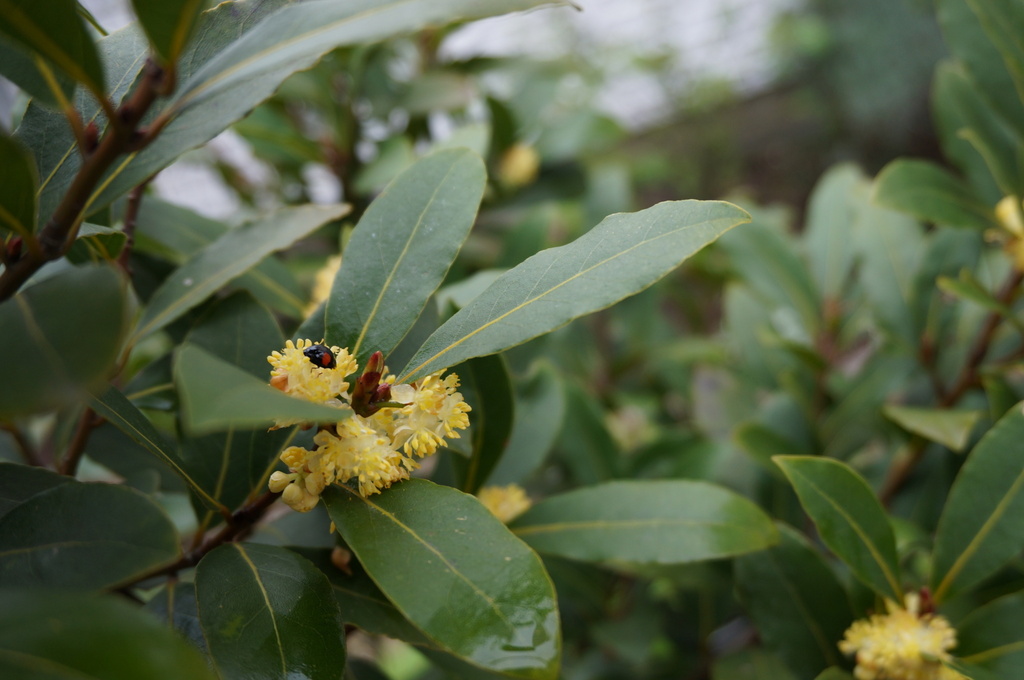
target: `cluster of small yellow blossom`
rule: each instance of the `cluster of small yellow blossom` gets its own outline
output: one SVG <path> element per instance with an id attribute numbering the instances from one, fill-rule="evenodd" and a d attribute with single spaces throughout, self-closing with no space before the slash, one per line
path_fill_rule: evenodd
<path id="1" fill-rule="evenodd" d="M 846 632 L 844 640 L 839 643 L 840 650 L 847 655 L 855 654 L 856 664 L 854 675 L 857 680 L 958 680 L 964 676 L 942 664 L 952 659 L 949 650 L 956 646 L 956 632 L 944 617 L 931 613 L 920 613 L 920 597 L 913 593 L 907 595 L 905 608 L 890 600 L 886 600 L 887 614 L 875 614 L 864 620 L 855 621 Z"/>
<path id="2" fill-rule="evenodd" d="M 494 515 L 502 522 L 507 524 L 530 508 L 532 503 L 523 488 L 515 484 L 510 484 L 506 486 L 484 486 L 477 494 L 478 500 Z"/>
<path id="3" fill-rule="evenodd" d="M 432 455 L 448 439 L 460 437 L 458 430 L 468 428 L 470 408 L 457 390 L 460 381 L 454 373 L 442 379 L 441 371 L 410 384 L 394 384 L 395 376 L 387 376 L 380 353 L 373 355 L 361 376 L 355 376 L 358 366 L 355 358 L 345 348 L 320 346 L 308 340 L 288 341 L 284 350 L 274 352 L 267 358 L 272 367 L 270 384 L 290 395 L 338 408 L 344 412 L 335 423 L 321 424 L 313 439 L 316 449 L 310 450 L 297 446 L 286 448 L 280 456 L 291 472 L 276 472 L 270 477 L 269 490 L 282 493 L 282 500 L 297 511 L 306 512 L 315 507 L 323 490 L 332 483 L 355 482 L 360 495 L 367 497 L 409 476 L 419 465 L 416 459 Z M 277 427 L 296 424 L 292 421 L 280 421 Z"/>

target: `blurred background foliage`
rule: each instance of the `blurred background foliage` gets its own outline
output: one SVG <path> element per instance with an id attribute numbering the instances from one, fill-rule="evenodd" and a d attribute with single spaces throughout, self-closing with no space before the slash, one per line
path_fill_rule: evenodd
<path id="1" fill-rule="evenodd" d="M 618 478 L 680 478 L 712 481 L 742 492 L 794 528 L 809 527 L 795 495 L 769 457 L 779 454 L 824 454 L 850 463 L 880 491 L 894 513 L 900 555 L 912 583 L 928 581 L 922 553 L 963 457 L 931 454 L 893 488 L 889 461 L 911 448 L 966 451 L 989 425 L 1022 396 L 1019 369 L 990 379 L 988 396 L 966 390 L 948 403 L 964 414 L 950 433 L 921 435 L 921 422 L 885 404 L 934 406 L 935 374 L 955 375 L 989 306 L 939 297 L 931 283 L 967 268 L 985 291 L 995 289 L 1008 270 L 1007 260 L 975 231 L 935 230 L 870 203 L 871 176 L 898 156 L 943 158 L 931 115 L 930 90 L 936 63 L 947 55 L 932 4 L 924 0 L 810 0 L 789 3 L 772 18 L 765 53 L 773 74 L 753 86 L 714 73 L 678 83 L 676 54 L 580 48 L 581 37 L 565 26 L 563 55 L 451 57 L 443 46 L 457 27 L 331 53 L 314 68 L 290 77 L 276 94 L 233 127 L 232 151 L 200 149 L 185 162 L 212 169 L 238 207 L 230 219 L 280 204 L 343 200 L 353 205 L 352 225 L 375 194 L 416 158 L 443 146 L 468 146 L 485 158 L 490 179 L 477 225 L 437 298 L 436 317 L 422 320 L 424 334 L 507 269 L 542 249 L 570 242 L 609 213 L 641 209 L 661 200 L 726 197 L 749 209 L 755 221 L 728 234 L 681 270 L 633 298 L 506 353 L 517 386 L 516 415 L 505 456 L 488 481 L 523 484 L 533 498 Z M 830 662 L 774 643 L 756 624 L 758 565 L 754 557 L 668 568 L 610 569 L 554 558 L 544 559 L 561 599 L 565 678 L 812 678 Z M 319 269 L 343 247 L 348 227 L 303 242 L 281 258 L 294 296 L 306 299 Z M 624 64 L 662 87 L 657 113 L 615 115 L 601 104 Z M 411 648 L 367 637 L 357 641 L 394 679 L 443 677 Z M 306 516 L 287 514 L 262 529 L 262 541 L 313 546 L 331 545 L 321 510 Z M 834 603 L 829 633 L 835 636 L 874 606 L 874 596 L 833 561 L 851 597 Z M 149 268 L 158 281 L 175 246 L 149 241 L 141 218 L 136 273 L 142 293 Z M 966 612 L 1024 584 L 1019 558 L 961 608 Z M 105 460 L 103 451 L 130 450 L 113 428 L 100 428 L 89 456 L 133 480 L 125 462 Z M 199 214 L 147 198 L 143 211 L 205 225 Z M 127 388 L 137 394 L 169 370 L 154 363 Z M 1019 339 L 1008 332 L 995 337 L 996 355 L 1013 354 Z M 157 182 L 164 199 L 186 198 L 188 187 Z M 272 308 L 295 325 L 301 311 L 282 302 Z M 379 678 L 378 671 L 355 664 L 354 677 Z M 149 398 L 155 421 L 164 407 L 158 393 Z M 731 13 L 752 11 L 750 1 L 729 4 Z M 792 535 L 790 549 L 806 551 L 801 538 Z M 139 476 L 137 484 L 159 486 L 161 481 Z M 584 13 L 601 11 L 581 1 Z"/>

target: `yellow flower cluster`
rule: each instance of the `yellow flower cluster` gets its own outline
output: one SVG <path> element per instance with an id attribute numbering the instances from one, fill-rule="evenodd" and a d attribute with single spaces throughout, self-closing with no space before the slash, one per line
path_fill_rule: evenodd
<path id="1" fill-rule="evenodd" d="M 848 655 L 856 654 L 856 666 L 854 675 L 857 680 L 957 680 L 964 676 L 942 664 L 952 659 L 948 651 L 956 646 L 956 632 L 944 617 L 934 614 L 920 614 L 919 598 L 915 593 L 907 596 L 905 608 L 889 600 L 885 601 L 889 613 L 873 615 L 866 620 L 855 621 L 846 632 L 844 639 L 839 644 L 840 651 Z"/>
<path id="2" fill-rule="evenodd" d="M 478 500 L 503 523 L 507 524 L 530 508 L 532 503 L 522 487 L 515 484 L 510 484 L 506 486 L 484 486 L 477 494 Z"/>
<path id="3" fill-rule="evenodd" d="M 289 341 L 281 352 L 274 351 L 267 359 L 273 367 L 270 383 L 288 394 L 319 403 L 335 406 L 346 412 L 334 424 L 321 425 L 313 440 L 316 448 L 311 450 L 296 446 L 288 447 L 280 456 L 291 472 L 274 472 L 270 479 L 270 491 L 282 493 L 282 500 L 297 511 L 304 512 L 314 509 L 323 490 L 332 483 L 355 482 L 361 496 L 367 497 L 409 476 L 419 465 L 416 459 L 431 455 L 450 438 L 459 438 L 458 430 L 468 428 L 470 408 L 457 390 L 460 381 L 455 373 L 444 378 L 438 372 L 412 384 L 394 384 L 394 376 L 381 376 L 386 371 L 378 352 L 360 377 L 354 377 L 359 365 L 346 349 L 334 346 L 327 348 L 307 340 Z M 277 428 L 296 423 L 285 420 L 277 423 Z"/>

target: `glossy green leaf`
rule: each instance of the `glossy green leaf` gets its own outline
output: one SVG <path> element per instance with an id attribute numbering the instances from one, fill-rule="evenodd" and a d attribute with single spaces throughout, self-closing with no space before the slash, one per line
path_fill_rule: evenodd
<path id="1" fill-rule="evenodd" d="M 0 29 L 9 39 L 39 55 L 77 81 L 84 84 L 97 96 L 103 96 L 104 90 L 103 70 L 94 44 L 77 12 L 75 0 L 48 0 L 45 4 L 31 0 L 0 0 L 0 13 L 4 18 Z"/>
<path id="2" fill-rule="evenodd" d="M 0 165 L 0 234 L 4 229 L 26 237 L 33 233 L 36 222 L 36 207 L 35 194 L 38 181 L 35 165 L 30 155 L 18 141 L 0 132 L 0 157 L 3 161 Z"/>
<path id="3" fill-rule="evenodd" d="M 38 494 L 13 509 L 0 520 L 0 582 L 9 587 L 51 586 L 84 589 L 113 588 L 130 582 L 155 569 L 175 562 L 181 554 L 177 533 L 166 514 L 144 495 L 126 487 L 107 484 L 68 483 L 60 485 Z"/>
<path id="4" fill-rule="evenodd" d="M 323 495 L 333 521 L 372 579 L 399 611 L 442 649 L 474 665 L 516 677 L 545 679 L 557 677 L 560 648 L 557 604 L 553 587 L 538 556 L 518 540 L 472 496 L 424 480 L 410 479 L 366 500 L 345 487 L 330 487 Z"/>
<path id="5" fill-rule="evenodd" d="M 183 207 L 162 201 L 152 196 L 147 196 L 141 205 L 135 233 L 136 251 L 153 255 L 179 265 L 229 231 L 229 227 L 221 222 L 204 217 Z M 249 291 L 260 301 L 275 310 L 296 318 L 302 316 L 306 305 L 305 294 L 295 277 L 281 261 L 274 257 L 268 257 L 234 280 L 230 285 Z"/>
<path id="6" fill-rule="evenodd" d="M 846 465 L 833 459 L 805 456 L 779 456 L 774 459 L 790 481 L 804 509 L 815 524 L 824 543 L 841 559 L 846 563 L 858 578 L 877 592 L 896 601 L 902 601 L 903 597 L 893 529 L 881 504 L 863 478 Z"/>
<path id="7" fill-rule="evenodd" d="M 424 28 L 530 8 L 540 0 L 511 0 L 498 5 L 487 0 L 362 0 L 358 2 L 335 2 L 310 5 L 303 3 L 288 4 L 226 46 L 219 40 L 215 40 L 215 54 L 195 70 L 181 77 L 181 84 L 161 112 L 169 121 L 159 140 L 113 170 L 91 202 L 94 209 L 102 207 L 163 167 L 186 150 L 205 143 L 271 95 L 288 76 L 313 66 L 325 53 L 339 47 L 371 43 Z M 196 50 L 204 50 L 201 26 L 197 31 Z"/>
<path id="8" fill-rule="evenodd" d="M 539 552 L 586 561 L 641 564 L 653 563 L 662 564 L 685 563 L 732 556 L 765 549 L 778 541 L 778 534 L 769 517 L 752 502 L 727 489 L 702 482 L 683 480 L 615 481 L 562 493 L 542 500 L 512 523 L 513 532 Z"/>
<path id="9" fill-rule="evenodd" d="M 473 359 L 458 367 L 456 371 L 462 380 L 462 392 L 472 409 L 467 437 L 471 443 L 471 455 L 468 461 L 457 457 L 454 460 L 461 481 L 460 488 L 467 493 L 475 494 L 494 468 L 504 451 L 511 432 L 514 415 L 514 402 L 511 382 L 506 361 L 500 356 L 495 355 Z"/>
<path id="10" fill-rule="evenodd" d="M 935 163 L 909 159 L 898 159 L 885 166 L 876 178 L 873 198 L 879 205 L 911 214 L 919 219 L 941 225 L 978 229 L 993 228 L 997 223 L 992 208 L 980 199 L 973 190 L 959 178 Z"/>
<path id="11" fill-rule="evenodd" d="M 327 576 L 346 623 L 356 626 L 368 633 L 385 636 L 403 641 L 421 648 L 439 648 L 417 628 L 388 600 L 357 560 L 351 560 L 344 571 L 332 562 L 330 549 L 304 549 L 290 548 L 309 560 Z"/>
<path id="12" fill-rule="evenodd" d="M 0 676 L 10 680 L 135 680 L 143 678 L 147 680 L 215 680 L 215 676 L 198 650 L 151 616 L 122 597 L 62 591 L 24 590 L 2 590 L 0 594 Z"/>
<path id="13" fill-rule="evenodd" d="M 343 262 L 335 280 L 325 311 L 325 337 L 330 344 L 347 347 L 362 365 L 375 350 L 388 355 L 411 328 L 428 300 L 443 280 L 473 225 L 486 180 L 486 174 L 482 161 L 469 150 L 457 149 L 434 153 L 419 161 L 398 176 L 366 210 L 346 247 Z"/>
<path id="14" fill-rule="evenodd" d="M 178 452 L 176 444 L 165 434 L 159 431 L 141 411 L 115 387 L 111 387 L 91 399 L 90 405 L 99 415 L 169 467 L 190 486 L 191 490 L 210 508 L 220 508 L 218 502 L 206 492 L 200 482 L 192 478 Z"/>
<path id="15" fill-rule="evenodd" d="M 46 107 L 57 108 L 61 97 L 69 102 L 74 98 L 75 82 L 60 71 L 56 71 L 35 57 L 31 52 L 12 42 L 0 32 L 0 74 L 9 80 L 33 98 L 33 102 L 40 103 Z M 50 89 L 53 85 L 57 89 Z"/>
<path id="16" fill-rule="evenodd" d="M 208 650 L 199 619 L 197 598 L 194 583 L 169 579 L 164 587 L 146 603 L 146 609 L 159 619 L 165 621 L 168 627 L 175 630 L 204 653 Z"/>
<path id="17" fill-rule="evenodd" d="M 552 330 L 577 317 L 602 309 L 646 288 L 729 229 L 748 220 L 747 213 L 730 204 L 721 202 L 679 201 L 662 203 L 637 213 L 612 215 L 571 244 L 540 252 L 498 278 L 491 286 L 446 322 L 427 341 L 403 371 L 402 381 L 412 380 L 471 358 L 496 353 Z"/>
<path id="18" fill-rule="evenodd" d="M 199 14 L 207 3 L 206 0 L 163 0 L 156 2 L 149 0 L 131 0 L 135 14 L 146 33 L 156 53 L 161 57 L 164 64 L 173 65 L 184 49 L 194 27 Z"/>
<path id="19" fill-rule="evenodd" d="M 124 278 L 115 269 L 105 266 L 73 267 L 25 289 L 0 305 L 0 355 L 13 359 L 4 363 L 4 388 L 0 393 L 0 418 L 22 415 L 53 408 L 79 399 L 85 390 L 98 386 L 112 371 L 121 349 L 131 319 Z"/>
<path id="20" fill-rule="evenodd" d="M 487 479 L 487 483 L 494 485 L 521 484 L 540 467 L 553 446 L 561 429 L 566 409 L 564 390 L 558 372 L 549 364 L 540 364 L 534 374 L 524 381 L 519 381 L 515 404 L 515 416 L 508 444 L 503 455 Z"/>
<path id="21" fill-rule="evenodd" d="M 807 266 L 820 294 L 827 299 L 834 300 L 839 298 L 848 279 L 854 263 L 853 231 L 858 202 L 863 194 L 867 180 L 861 170 L 853 164 L 841 164 L 827 170 L 818 181 L 809 199 L 804 231 L 804 241 L 807 253 Z"/>
<path id="22" fill-rule="evenodd" d="M 842 655 L 836 644 L 854 618 L 845 590 L 822 556 L 797 531 L 780 524 L 780 544 L 763 552 L 739 557 L 735 563 L 735 576 L 740 598 L 757 626 L 766 647 L 777 654 L 800 677 L 812 677 L 826 667 L 841 664 Z"/>
<path id="23" fill-rule="evenodd" d="M 957 452 L 961 451 L 966 447 L 970 434 L 984 413 L 977 410 L 944 410 L 899 406 L 889 404 L 882 409 L 885 416 L 909 432 L 919 435 Z"/>
<path id="24" fill-rule="evenodd" d="M 968 0 L 968 4 L 976 15 L 992 43 L 1002 55 L 1006 68 L 1015 84 L 1018 97 L 1024 99 L 1024 47 L 1020 40 L 1021 31 L 1024 31 L 1024 8 L 1012 0 Z"/>
<path id="25" fill-rule="evenodd" d="M 323 206 L 311 205 L 283 208 L 266 217 L 228 232 L 191 258 L 171 275 L 152 296 L 136 331 L 136 338 L 141 338 L 165 326 L 211 295 L 224 285 L 258 263 L 272 252 L 283 249 L 331 220 L 338 219 L 348 212 L 348 205 Z"/>
<path id="26" fill-rule="evenodd" d="M 276 421 L 335 422 L 346 418 L 351 412 L 289 396 L 236 367 L 195 346 L 185 346 L 177 351 L 174 369 L 175 382 L 178 386 L 183 406 L 184 425 L 194 434 L 202 434 L 234 427 L 249 427 L 270 426 Z"/>
<path id="27" fill-rule="evenodd" d="M 90 262 L 102 263 L 115 260 L 120 253 L 127 240 L 126 234 L 119 229 L 84 223 L 80 228 L 78 237 L 74 240 L 66 256 L 71 263 L 80 264 Z"/>
<path id="28" fill-rule="evenodd" d="M 980 666 L 1001 677 L 1010 678 L 1021 669 L 1024 662 L 1024 629 L 1020 625 L 1024 618 L 1024 593 L 1018 592 L 994 600 L 975 610 L 956 626 L 957 636 L 956 656 L 965 663 Z"/>
<path id="29" fill-rule="evenodd" d="M 1020 464 L 1019 445 L 1024 439 L 1024 415 L 1021 404 L 1017 404 L 989 430 L 969 454 L 952 487 L 937 528 L 931 581 L 936 602 L 964 592 L 992 574 L 1024 549 L 1024 467 Z"/>
<path id="30" fill-rule="evenodd" d="M 284 548 L 254 544 L 230 543 L 207 553 L 196 569 L 196 587 L 201 625 L 218 673 L 223 679 L 340 678 L 344 672 L 346 652 L 341 614 L 326 577 L 307 560 Z"/>
<path id="31" fill-rule="evenodd" d="M 264 427 L 253 429 L 230 429 L 226 431 L 188 439 L 182 445 L 182 460 L 189 473 L 213 498 L 226 507 L 235 508 L 256 493 L 264 491 L 272 463 L 294 434 L 293 427 L 269 431 Z M 271 369 L 266 357 L 273 349 L 283 347 L 283 337 L 272 315 L 243 291 L 217 302 L 200 320 L 186 338 L 186 344 L 201 348 L 213 356 L 243 370 L 262 382 L 269 379 Z M 208 508 L 205 517 L 200 515 L 201 523 L 219 518 Z"/>
<path id="32" fill-rule="evenodd" d="M 22 503 L 36 495 L 53 487 L 73 481 L 72 477 L 60 475 L 47 469 L 6 462 L 0 462 L 0 518 Z"/>

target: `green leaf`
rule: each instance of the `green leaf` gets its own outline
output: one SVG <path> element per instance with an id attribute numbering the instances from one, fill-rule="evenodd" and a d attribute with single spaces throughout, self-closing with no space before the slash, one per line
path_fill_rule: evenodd
<path id="1" fill-rule="evenodd" d="M 1018 592 L 994 600 L 975 610 L 956 626 L 957 634 L 956 654 L 959 660 L 969 664 L 980 666 L 1000 677 L 1009 678 L 1019 671 L 1024 660 L 1024 630 L 1019 623 L 1024 620 L 1024 593 Z"/>
<path id="2" fill-rule="evenodd" d="M 995 572 L 1024 548 L 1024 468 L 1020 460 L 1020 442 L 1024 440 L 1024 415 L 1021 404 L 1017 404 L 989 430 L 969 454 L 951 489 L 937 528 L 933 558 L 932 588 L 937 602 L 964 592 Z"/>
<path id="3" fill-rule="evenodd" d="M 526 381 L 519 381 L 515 404 L 515 417 L 508 444 L 504 453 L 487 479 L 487 484 L 495 485 L 520 484 L 539 468 L 555 443 L 561 429 L 566 409 L 564 389 L 558 373 L 551 364 L 543 363 Z"/>
<path id="4" fill-rule="evenodd" d="M 0 518 L 27 500 L 40 493 L 56 486 L 74 481 L 72 477 L 57 474 L 44 468 L 34 467 L 8 462 L 0 462 Z"/>
<path id="5" fill-rule="evenodd" d="M 0 393 L 0 419 L 42 411 L 76 401 L 86 390 L 99 386 L 112 371 L 120 353 L 130 319 L 125 280 L 116 269 L 105 266 L 84 266 L 70 268 L 25 289 L 0 305 L 0 355 L 8 358 L 4 365 L 4 388 Z"/>
<path id="6" fill-rule="evenodd" d="M 309 560 L 327 576 L 346 623 L 356 626 L 365 632 L 397 639 L 419 647 L 438 648 L 419 629 L 409 622 L 373 581 L 358 560 L 350 560 L 344 572 L 332 562 L 330 549 L 304 549 L 290 548 Z"/>
<path id="7" fill-rule="evenodd" d="M 777 456 L 775 461 L 790 480 L 804 509 L 815 524 L 824 543 L 841 559 L 846 563 L 858 578 L 877 592 L 898 602 L 902 602 L 903 598 L 894 533 L 885 511 L 866 482 L 853 470 L 841 462 L 825 458 L 805 456 Z"/>
<path id="8" fill-rule="evenodd" d="M 182 457 L 190 476 L 224 507 L 235 508 L 264 488 L 275 458 L 295 434 L 293 428 L 268 431 L 264 428 L 249 430 L 232 428 L 225 432 L 192 438 L 183 442 Z M 212 355 L 245 371 L 262 382 L 268 379 L 270 371 L 267 356 L 271 350 L 283 346 L 284 340 L 273 316 L 246 293 L 241 292 L 217 302 L 190 332 L 185 341 L 187 345 L 201 348 Z M 208 508 L 204 517 L 196 507 L 202 524 L 220 517 Z"/>
<path id="9" fill-rule="evenodd" d="M 75 0 L 49 0 L 45 4 L 28 0 L 0 0 L 0 13 L 5 19 L 0 25 L 0 31 L 13 41 L 39 55 L 77 81 L 85 85 L 98 97 L 104 96 L 103 70 L 94 44 L 77 12 Z"/>
<path id="10" fill-rule="evenodd" d="M 156 53 L 161 57 L 164 64 L 172 66 L 184 49 L 200 13 L 206 4 L 206 0 L 162 0 L 156 3 L 149 0 L 131 0 L 135 14 L 146 33 Z"/>
<path id="11" fill-rule="evenodd" d="M 413 325 L 428 300 L 443 280 L 473 224 L 486 181 L 486 174 L 482 161 L 469 150 L 456 149 L 434 153 L 419 161 L 398 176 L 370 206 L 360 220 L 347 246 L 326 307 L 324 336 L 330 344 L 347 347 L 362 365 L 375 350 L 389 354 Z"/>
<path id="12" fill-rule="evenodd" d="M 836 644 L 854 618 L 847 593 L 821 555 L 799 533 L 785 525 L 779 525 L 781 543 L 761 553 L 742 556 L 735 561 L 735 575 L 740 597 L 758 628 L 764 645 L 779 656 L 800 677 L 812 677 L 826 667 L 840 664 L 843 658 Z"/>
<path id="13" fill-rule="evenodd" d="M 733 438 L 738 446 L 772 474 L 781 477 L 781 471 L 771 462 L 774 457 L 780 455 L 791 455 L 803 453 L 801 446 L 773 429 L 759 422 L 750 421 L 738 425 L 734 431 Z"/>
<path id="14" fill-rule="evenodd" d="M 217 52 L 198 68 L 182 78 L 180 86 L 159 114 L 169 121 L 160 138 L 111 172 L 91 202 L 92 209 L 100 208 L 164 167 L 183 152 L 208 141 L 271 95 L 289 75 L 312 67 L 325 53 L 339 47 L 371 43 L 430 27 L 529 8 L 539 4 L 539 0 L 509 0 L 498 5 L 488 0 L 362 0 L 358 2 L 308 4 L 298 3 L 289 4 L 226 46 L 217 39 L 211 47 Z M 201 26 L 195 50 L 205 50 Z"/>
<path id="15" fill-rule="evenodd" d="M 323 496 L 333 521 L 374 582 L 405 617 L 444 650 L 484 669 L 499 671 L 514 677 L 545 679 L 557 677 L 560 652 L 557 603 L 553 587 L 538 556 L 520 541 L 472 496 L 418 478 L 400 483 L 372 498 L 364 499 L 346 487 L 330 487 Z"/>
<path id="16" fill-rule="evenodd" d="M 224 285 L 258 263 L 272 252 L 286 248 L 329 221 L 340 218 L 348 212 L 348 205 L 320 206 L 311 204 L 306 206 L 283 208 L 262 219 L 230 231 L 199 252 L 167 278 L 161 287 L 154 292 L 134 336 L 139 339 L 165 326 L 204 300 Z"/>
<path id="17" fill-rule="evenodd" d="M 181 554 L 177 533 L 167 515 L 143 494 L 125 487 L 108 484 L 67 483 L 57 486 L 34 496 L 9 512 L 0 521 L 0 579 L 6 586 L 19 587 L 50 586 L 81 589 L 113 588 L 132 582 L 148 572 L 175 562 Z"/>
<path id="18" fill-rule="evenodd" d="M 59 108 L 61 97 L 69 101 L 74 97 L 75 82 L 59 71 L 55 72 L 44 62 L 38 61 L 30 51 L 26 51 L 22 46 L 12 42 L 0 33 L 0 74 L 22 89 L 27 94 L 33 98 L 33 102 L 51 108 Z M 50 89 L 54 85 L 56 89 Z"/>
<path id="19" fill-rule="evenodd" d="M 861 205 L 856 222 L 856 251 L 860 258 L 859 278 L 873 313 L 880 325 L 905 346 L 916 349 L 921 319 L 913 313 L 911 302 L 915 274 L 920 266 L 925 246 L 924 232 L 920 224 L 903 214 L 868 204 L 866 200 Z"/>
<path id="20" fill-rule="evenodd" d="M 992 43 L 999 51 L 1003 58 L 1006 68 L 1015 84 L 1018 97 L 1024 100 L 1024 47 L 1019 38 L 1024 28 L 1024 9 L 1011 0 L 968 0 L 968 4 L 976 15 Z"/>
<path id="21" fill-rule="evenodd" d="M 97 679 L 124 680 L 143 678 L 147 680 L 216 680 L 203 657 L 194 647 L 122 597 L 62 591 L 54 592 L 35 590 L 0 590 L 0 676 L 13 680 L 72 680 Z"/>
<path id="22" fill-rule="evenodd" d="M 127 240 L 126 234 L 119 229 L 84 223 L 80 228 L 78 237 L 74 240 L 66 256 L 71 263 L 80 264 L 91 262 L 103 263 L 115 260 L 120 253 Z"/>
<path id="23" fill-rule="evenodd" d="M 956 452 L 962 451 L 967 444 L 970 434 L 983 415 L 982 411 L 946 410 L 908 407 L 889 404 L 882 408 L 885 416 L 907 431 L 938 443 Z"/>
<path id="24" fill-rule="evenodd" d="M 820 320 L 820 299 L 807 267 L 797 255 L 792 242 L 781 232 L 781 228 L 755 213 L 753 222 L 743 229 L 723 236 L 718 246 L 728 252 L 736 276 L 747 283 L 756 296 L 767 302 L 773 310 L 791 310 L 800 321 L 805 337 L 812 338 L 816 335 Z"/>
<path id="25" fill-rule="evenodd" d="M 468 436 L 472 444 L 472 452 L 468 461 L 457 457 L 454 459 L 461 481 L 460 488 L 467 493 L 475 494 L 494 468 L 504 451 L 511 431 L 514 414 L 514 405 L 511 382 L 506 361 L 500 356 L 490 356 L 472 359 L 458 367 L 456 371 L 462 380 L 464 396 L 472 409 Z"/>
<path id="26" fill-rule="evenodd" d="M 567 467 L 571 478 L 576 485 L 592 485 L 623 476 L 623 457 L 618 444 L 608 430 L 601 405 L 595 396 L 576 384 L 568 383 L 565 390 L 565 417 L 555 449 L 561 462 Z"/>
<path id="27" fill-rule="evenodd" d="M 512 531 L 539 552 L 578 560 L 634 564 L 672 564 L 727 557 L 765 549 L 778 541 L 778 534 L 769 517 L 752 502 L 724 488 L 701 482 L 684 480 L 609 482 L 552 496 L 541 501 L 513 522 Z"/>
<path id="28" fill-rule="evenodd" d="M 216 668 L 223 679 L 341 678 L 344 672 L 346 653 L 341 615 L 326 577 L 308 561 L 292 552 L 276 546 L 233 543 L 218 547 L 203 558 L 196 570 L 196 586 L 201 624 Z"/>
<path id="29" fill-rule="evenodd" d="M 146 416 L 115 387 L 110 386 L 107 390 L 91 399 L 90 406 L 101 416 L 131 439 L 168 466 L 188 484 L 193 492 L 210 508 L 221 509 L 217 501 L 206 492 L 200 482 L 192 478 L 178 453 L 176 445 L 168 436 L 158 430 Z"/>
<path id="30" fill-rule="evenodd" d="M 853 680 L 853 676 L 846 671 L 836 667 L 832 667 L 821 672 L 814 680 Z"/>
<path id="31" fill-rule="evenodd" d="M 977 229 L 987 229 L 996 226 L 997 222 L 992 208 L 980 199 L 971 187 L 948 171 L 932 162 L 907 159 L 898 159 L 885 166 L 876 178 L 873 198 L 879 205 L 911 214 L 919 219 L 941 225 Z"/>
<path id="32" fill-rule="evenodd" d="M 491 286 L 446 322 L 427 341 L 403 371 L 401 382 L 412 380 L 471 358 L 496 353 L 552 330 L 573 319 L 604 308 L 645 289 L 730 228 L 748 220 L 747 214 L 731 204 L 720 202 L 680 201 L 662 203 L 637 213 L 612 215 L 571 244 L 540 252 L 498 278 Z"/>
<path id="33" fill-rule="evenodd" d="M 146 609 L 179 633 L 199 649 L 206 653 L 207 645 L 199 619 L 197 598 L 194 583 L 168 579 L 166 585 L 146 603 Z"/>
<path id="34" fill-rule="evenodd" d="M 206 218 L 185 208 L 162 201 L 152 196 L 147 196 L 141 205 L 135 233 L 136 251 L 151 254 L 179 265 L 229 231 L 228 225 Z M 268 257 L 234 280 L 232 285 L 249 291 L 260 301 L 275 310 L 296 318 L 302 317 L 306 305 L 304 292 L 289 269 L 278 258 Z"/>
<path id="35" fill-rule="evenodd" d="M 352 412 L 289 396 L 236 367 L 195 346 L 185 346 L 178 350 L 174 367 L 175 382 L 178 386 L 183 406 L 183 420 L 187 429 L 194 434 L 202 434 L 234 427 L 249 427 L 268 426 L 279 420 L 289 420 L 307 422 L 336 422 L 349 416 Z"/>
<path id="36" fill-rule="evenodd" d="M 35 196 L 38 179 L 35 166 L 31 156 L 18 141 L 0 132 L 0 157 L 3 161 L 0 165 L 0 234 L 4 229 L 25 237 L 33 233 L 36 222 L 36 203 Z"/>
<path id="37" fill-rule="evenodd" d="M 808 269 L 821 295 L 828 300 L 836 300 L 840 298 L 854 263 L 853 236 L 854 222 L 859 200 L 867 181 L 862 171 L 854 164 L 841 164 L 828 169 L 815 186 L 809 199 L 804 234 L 804 238 L 807 254 Z"/>
<path id="38" fill-rule="evenodd" d="M 972 302 L 988 310 L 1004 316 L 1012 322 L 1015 318 L 1015 314 L 1009 306 L 997 300 L 991 292 L 985 289 L 969 269 L 965 268 L 961 270 L 959 278 L 955 279 L 948 277 L 938 277 L 935 282 L 938 288 L 942 291 Z"/>

